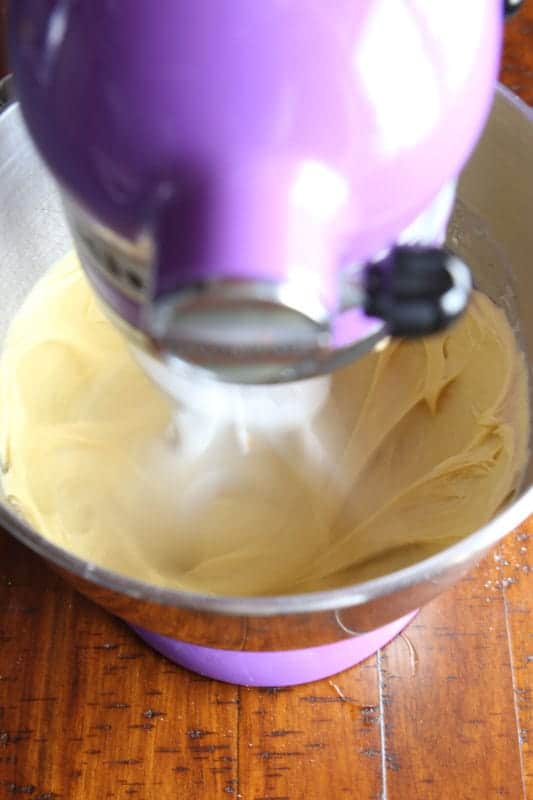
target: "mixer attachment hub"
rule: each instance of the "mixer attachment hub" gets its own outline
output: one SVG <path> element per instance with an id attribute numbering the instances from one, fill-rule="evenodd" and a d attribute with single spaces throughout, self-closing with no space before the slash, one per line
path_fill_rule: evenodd
<path id="1" fill-rule="evenodd" d="M 372 265 L 367 269 L 365 310 L 367 314 L 381 318 L 386 322 L 390 335 L 408 337 L 426 335 L 442 330 L 455 320 L 466 308 L 472 287 L 470 271 L 462 261 L 445 249 L 430 247 L 395 247 L 381 263 Z"/>

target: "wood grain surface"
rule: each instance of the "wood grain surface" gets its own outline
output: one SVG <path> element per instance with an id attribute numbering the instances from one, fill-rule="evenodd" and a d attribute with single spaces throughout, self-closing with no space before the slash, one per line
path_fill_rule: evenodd
<path id="1" fill-rule="evenodd" d="M 253 690 L 221 684 L 190 674 L 151 652 L 122 624 L 74 592 L 26 550 L 5 534 L 0 534 L 0 799 L 63 800 L 213 800 L 226 797 L 247 800 L 320 800 L 342 797 L 372 800 L 533 800 L 533 589 L 529 554 L 533 547 L 533 519 L 516 531 L 468 578 L 425 608 L 404 635 L 367 662 L 330 680 L 292 689 Z M 521 14 L 508 23 L 502 76 L 506 84 L 533 103 L 533 5 L 530 0 Z"/>

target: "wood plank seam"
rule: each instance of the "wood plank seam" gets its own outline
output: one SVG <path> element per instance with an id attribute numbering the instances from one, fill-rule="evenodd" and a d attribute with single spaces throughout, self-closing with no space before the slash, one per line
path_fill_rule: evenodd
<path id="1" fill-rule="evenodd" d="M 510 667 L 513 693 L 513 707 L 515 718 L 516 728 L 522 784 L 522 792 L 523 800 L 528 800 L 528 794 L 526 782 L 524 758 L 521 733 L 520 714 L 518 703 L 515 662 L 514 652 L 509 620 L 509 613 L 507 591 L 507 585 L 503 583 L 501 591 L 502 591 L 505 627 L 507 638 L 507 645 L 510 663 Z"/>
<path id="2" fill-rule="evenodd" d="M 381 776 L 382 784 L 380 800 L 388 800 L 387 756 L 386 747 L 386 726 L 385 713 L 384 690 L 384 681 L 382 657 L 382 650 L 379 649 L 376 656 L 379 706 L 380 749 L 381 751 Z"/>

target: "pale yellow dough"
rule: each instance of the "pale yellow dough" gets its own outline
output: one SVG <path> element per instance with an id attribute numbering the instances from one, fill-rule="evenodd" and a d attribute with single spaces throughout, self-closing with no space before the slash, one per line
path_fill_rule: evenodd
<path id="1" fill-rule="evenodd" d="M 153 386 L 130 354 L 127 343 L 104 317 L 73 255 L 58 264 L 39 282 L 12 323 L 0 364 L 3 488 L 20 513 L 47 538 L 90 561 L 159 585 L 230 595 L 288 593 L 327 588 L 378 575 L 427 556 L 485 524 L 516 491 L 527 457 L 528 409 L 526 368 L 505 315 L 485 295 L 476 292 L 467 315 L 453 329 L 431 339 L 392 343 L 383 353 L 373 354 L 334 374 L 326 404 L 306 429 L 282 434 L 251 433 L 246 450 L 232 425 L 223 426 L 205 454 L 193 457 L 180 443 L 180 410 L 174 425 L 171 402 Z"/>

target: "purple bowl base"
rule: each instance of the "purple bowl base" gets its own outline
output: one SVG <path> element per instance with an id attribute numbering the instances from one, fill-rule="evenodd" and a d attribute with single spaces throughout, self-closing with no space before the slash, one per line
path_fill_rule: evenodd
<path id="1" fill-rule="evenodd" d="M 361 662 L 387 644 L 407 626 L 416 615 L 415 611 L 376 630 L 328 645 L 310 648 L 283 651 L 249 652 L 214 649 L 187 643 L 160 635 L 135 626 L 130 626 L 147 644 L 177 664 L 201 675 L 224 682 L 248 686 L 271 687 L 297 685 L 322 679 L 338 673 Z"/>

